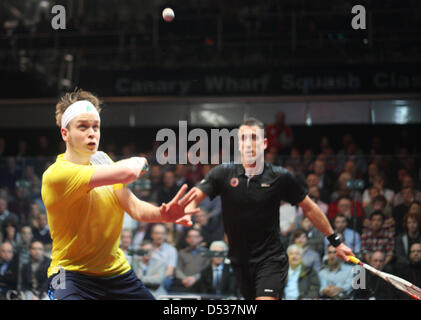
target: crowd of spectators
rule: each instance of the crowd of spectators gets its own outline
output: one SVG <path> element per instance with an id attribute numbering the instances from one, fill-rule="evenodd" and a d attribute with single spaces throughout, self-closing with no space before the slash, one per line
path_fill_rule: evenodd
<path id="1" fill-rule="evenodd" d="M 284 115 L 278 114 L 274 123 L 267 126 L 268 147 L 265 154 L 265 161 L 286 167 L 308 190 L 308 194 L 319 206 L 331 223 L 333 228 L 358 257 L 378 268 L 400 276 L 421 287 L 421 215 L 420 158 L 406 146 L 397 149 L 397 154 L 390 156 L 382 155 L 379 141 L 374 138 L 370 150 L 361 150 L 352 134 L 344 134 L 341 148 L 334 149 L 326 136 L 320 137 L 320 145 L 313 149 L 299 150 L 293 128 L 286 126 Z M 121 248 L 138 276 L 151 290 L 156 297 L 181 294 L 200 294 L 209 297 L 240 297 L 228 259 L 223 256 L 227 249 L 221 217 L 221 200 L 217 197 L 211 201 L 208 197 L 200 204 L 201 210 L 193 219 L 194 224 L 191 229 L 175 224 L 157 224 L 137 222 L 125 213 L 121 242 Z M 54 153 L 62 151 L 53 149 L 47 138 L 41 136 L 36 151 L 29 154 L 25 141 L 19 142 L 14 153 L 7 152 L 7 139 L 0 138 L 0 293 L 1 299 L 46 299 L 46 270 L 50 262 L 52 241 L 50 236 L 46 212 L 40 194 L 42 172 L 55 160 Z M 285 299 L 405 299 L 403 294 L 367 274 L 364 290 L 352 288 L 354 274 L 352 266 L 339 260 L 323 235 L 315 228 L 298 207 L 282 202 L 279 209 L 281 240 L 289 254 L 290 266 L 288 280 L 283 294 Z M 139 154 L 132 145 L 125 145 L 119 150 L 116 145 L 108 144 L 103 149 L 115 160 L 135 155 L 147 156 L 150 164 L 150 172 L 129 186 L 138 198 L 156 204 L 167 202 L 174 196 L 181 185 L 186 183 L 193 188 L 214 165 L 193 165 L 189 164 L 159 165 L 155 159 L 156 147 L 148 152 Z"/>

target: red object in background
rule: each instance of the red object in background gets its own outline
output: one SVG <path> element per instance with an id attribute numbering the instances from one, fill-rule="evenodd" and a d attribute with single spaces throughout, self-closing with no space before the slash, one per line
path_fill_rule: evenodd
<path id="1" fill-rule="evenodd" d="M 361 202 L 352 200 L 351 203 L 351 211 L 352 215 L 356 215 L 360 218 L 363 223 L 364 221 L 364 213 L 363 208 Z M 333 218 L 338 214 L 338 200 L 334 202 L 330 203 L 328 209 L 328 219 L 333 222 Z M 356 207 L 355 205 L 356 202 Z"/>

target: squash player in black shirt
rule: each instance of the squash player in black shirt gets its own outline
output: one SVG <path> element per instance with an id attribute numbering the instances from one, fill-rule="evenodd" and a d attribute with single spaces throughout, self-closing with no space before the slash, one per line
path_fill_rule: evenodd
<path id="1" fill-rule="evenodd" d="M 250 118 L 241 125 L 238 132 L 239 140 L 239 150 L 241 154 L 241 164 L 232 163 L 219 165 L 213 168 L 199 184 L 194 188 L 197 196 L 187 208 L 186 213 L 195 208 L 207 195 L 212 199 L 218 195 L 221 195 L 223 222 L 229 245 L 228 256 L 230 260 L 240 288 L 241 293 L 245 299 L 275 300 L 280 298 L 288 272 L 288 258 L 280 240 L 279 208 L 281 200 L 300 206 L 305 214 L 317 229 L 321 231 L 336 248 L 336 254 L 345 261 L 349 261 L 348 255 L 353 256 L 352 250 L 345 245 L 334 232 L 325 215 L 313 201 L 307 196 L 306 191 L 293 175 L 284 168 L 260 161 L 267 145 L 267 140 L 264 136 L 264 124 L 256 119 Z M 179 220 L 190 220 L 190 216 L 186 216 Z"/>

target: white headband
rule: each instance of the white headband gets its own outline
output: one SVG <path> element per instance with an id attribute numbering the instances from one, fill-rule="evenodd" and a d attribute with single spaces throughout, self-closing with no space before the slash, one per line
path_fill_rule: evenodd
<path id="1" fill-rule="evenodd" d="M 100 117 L 99 113 L 94 105 L 90 102 L 86 100 L 82 100 L 74 103 L 69 106 L 65 111 L 62 116 L 61 123 L 61 127 L 64 128 L 68 125 L 70 121 L 76 117 L 81 114 L 87 113 L 96 114 L 100 119 Z"/>

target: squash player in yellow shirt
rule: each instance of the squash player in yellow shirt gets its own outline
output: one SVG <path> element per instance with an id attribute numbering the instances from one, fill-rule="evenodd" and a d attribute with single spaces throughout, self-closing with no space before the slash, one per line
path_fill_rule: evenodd
<path id="1" fill-rule="evenodd" d="M 66 152 L 58 156 L 56 161 L 44 173 L 42 179 L 42 199 L 47 209 L 48 221 L 53 242 L 52 261 L 48 271 L 49 281 L 49 299 L 108 299 L 154 299 L 151 294 L 137 277 L 126 260 L 123 252 L 119 248 L 120 236 L 125 211 L 138 221 L 151 222 L 175 222 L 187 214 L 196 214 L 199 210 L 186 212 L 185 208 L 195 197 L 193 191 L 186 193 L 187 185 L 182 186 L 174 198 L 168 203 L 158 207 L 138 199 L 126 185 L 131 183 L 148 170 L 146 158 L 136 157 L 114 162 L 103 152 L 97 151 L 100 139 L 100 100 L 91 93 L 79 89 L 63 96 L 56 106 L 56 120 L 66 145 Z M 182 220 L 184 225 L 191 226 L 191 221 Z"/>

